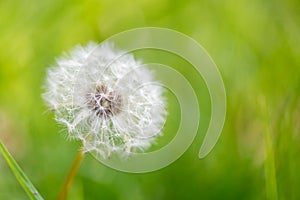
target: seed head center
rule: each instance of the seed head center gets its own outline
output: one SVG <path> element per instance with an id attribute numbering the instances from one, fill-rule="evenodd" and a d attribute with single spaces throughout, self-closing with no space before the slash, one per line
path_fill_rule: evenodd
<path id="1" fill-rule="evenodd" d="M 108 118 L 120 113 L 122 104 L 122 100 L 120 95 L 115 91 L 107 88 L 105 85 L 99 84 L 98 86 L 97 84 L 95 91 L 87 94 L 87 102 L 88 108 L 95 112 L 96 115 L 101 118 Z"/>

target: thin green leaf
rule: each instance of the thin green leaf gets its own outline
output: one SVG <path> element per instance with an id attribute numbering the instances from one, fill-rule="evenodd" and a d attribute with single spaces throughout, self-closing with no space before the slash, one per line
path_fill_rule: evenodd
<path id="1" fill-rule="evenodd" d="M 266 199 L 275 200 L 279 199 L 278 198 L 277 184 L 276 175 L 275 159 L 273 145 L 272 135 L 270 121 L 270 117 L 269 110 L 267 106 L 266 100 L 264 96 L 261 96 L 259 108 L 262 112 L 262 121 L 263 121 L 265 125 L 263 133 L 264 143 L 266 156 L 265 163 L 265 177 L 266 195 Z"/>
<path id="2" fill-rule="evenodd" d="M 2 154 L 7 162 L 9 166 L 19 182 L 22 186 L 25 191 L 32 200 L 43 200 L 43 199 L 31 182 L 10 154 L 3 144 L 1 140 L 0 141 L 0 150 Z"/>

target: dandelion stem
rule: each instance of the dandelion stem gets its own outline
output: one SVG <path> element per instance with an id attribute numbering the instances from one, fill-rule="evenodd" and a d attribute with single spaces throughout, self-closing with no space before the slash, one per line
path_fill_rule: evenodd
<path id="1" fill-rule="evenodd" d="M 65 200 L 67 197 L 67 195 L 72 183 L 83 160 L 85 152 L 81 149 L 77 154 L 74 161 L 72 166 L 65 181 L 60 193 L 57 199 L 58 200 Z"/>

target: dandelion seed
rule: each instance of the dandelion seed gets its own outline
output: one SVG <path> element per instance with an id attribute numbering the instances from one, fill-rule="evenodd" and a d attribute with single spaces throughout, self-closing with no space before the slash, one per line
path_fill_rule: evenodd
<path id="1" fill-rule="evenodd" d="M 115 50 L 111 44 L 105 43 L 101 45 L 90 43 L 85 47 L 77 46 L 69 55 L 65 55 L 57 60 L 55 65 L 48 70 L 44 93 L 43 97 L 51 109 L 55 110 L 55 117 L 56 121 L 66 126 L 68 130 L 68 138 L 82 140 L 84 151 L 88 152 L 93 151 L 105 158 L 109 157 L 111 153 L 117 153 L 122 155 L 129 154 L 134 151 L 148 149 L 160 133 L 166 116 L 165 103 L 163 96 L 163 88 L 156 84 L 148 84 L 155 82 L 151 71 L 145 67 L 141 67 L 141 62 L 135 60 L 132 54 L 125 54 L 119 50 Z"/>

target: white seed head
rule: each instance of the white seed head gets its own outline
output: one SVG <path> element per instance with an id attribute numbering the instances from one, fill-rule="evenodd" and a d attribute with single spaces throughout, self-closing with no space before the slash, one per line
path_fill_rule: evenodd
<path id="1" fill-rule="evenodd" d="M 123 155 L 127 155 L 134 151 L 147 149 L 161 133 L 161 129 L 165 121 L 166 114 L 165 105 L 165 101 L 163 97 L 163 88 L 158 84 L 154 84 L 153 73 L 146 67 L 134 59 L 133 55 L 129 54 L 124 55 L 124 51 L 115 50 L 111 44 L 107 43 L 100 45 L 93 43 L 89 43 L 86 47 L 78 46 L 68 55 L 66 55 L 56 60 L 56 64 L 48 70 L 45 88 L 44 99 L 52 110 L 55 110 L 55 118 L 59 123 L 63 124 L 67 127 L 69 138 L 82 140 L 84 150 L 88 152 L 92 151 L 106 158 L 113 152 Z"/>

